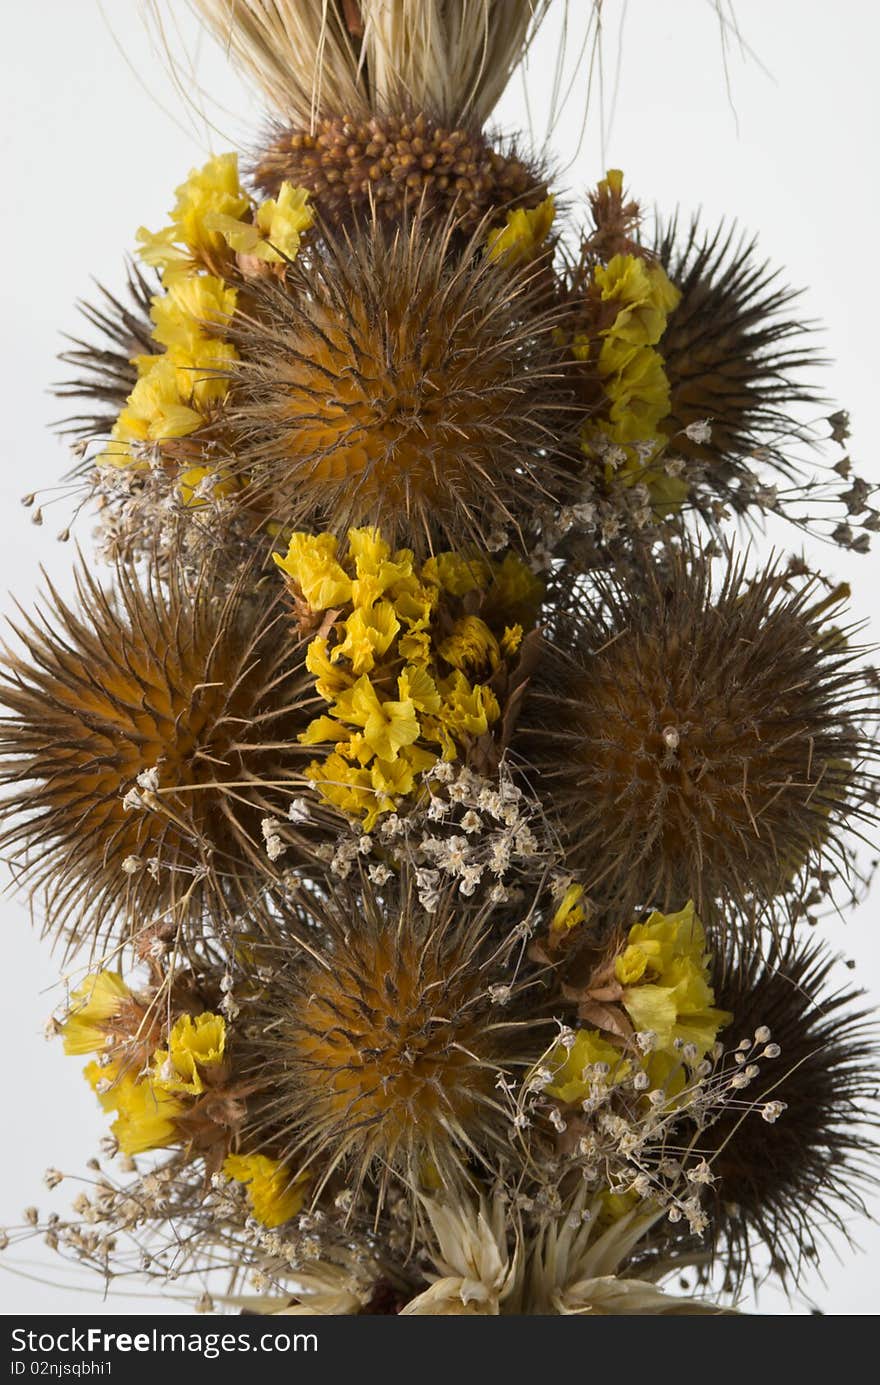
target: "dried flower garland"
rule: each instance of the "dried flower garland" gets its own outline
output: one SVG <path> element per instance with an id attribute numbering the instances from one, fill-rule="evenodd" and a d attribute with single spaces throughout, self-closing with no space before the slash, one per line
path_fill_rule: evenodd
<path id="1" fill-rule="evenodd" d="M 69 346 L 78 486 L 96 503 L 108 581 L 80 574 L 75 608 L 50 591 L 47 615 L 23 617 L 0 684 L 6 850 L 81 972 L 51 1022 L 107 1116 L 110 1133 L 71 1212 L 2 1233 L 2 1248 L 33 1235 L 109 1279 L 123 1271 L 196 1286 L 197 1307 L 289 1314 L 689 1314 L 734 1312 L 741 1287 L 770 1269 L 790 1287 L 875 1179 L 875 1035 L 851 991 L 833 990 L 834 957 L 797 933 L 857 867 L 854 841 L 877 821 L 876 682 L 844 614 L 848 592 L 792 560 L 757 569 L 731 549 L 725 523 L 774 511 L 858 551 L 880 523 L 871 488 L 841 459 L 821 482 L 790 446 L 807 438 L 797 408 L 816 397 L 793 299 L 731 234 L 667 225 L 651 239 L 617 169 L 563 216 L 543 170 L 485 127 L 494 103 L 543 16 L 545 3 L 375 0 L 199 0 L 198 9 L 264 91 L 277 117 L 245 176 L 234 153 L 217 154 L 180 183 L 165 226 L 140 232 L 126 298 L 109 293 L 84 313 L 99 339 Z M 663 1284 L 690 1267 L 701 1293 L 682 1298 Z M 723 1267 L 719 1299 L 707 1295 L 714 1263 Z M 832 446 L 846 435 L 841 412 L 830 416 Z"/>

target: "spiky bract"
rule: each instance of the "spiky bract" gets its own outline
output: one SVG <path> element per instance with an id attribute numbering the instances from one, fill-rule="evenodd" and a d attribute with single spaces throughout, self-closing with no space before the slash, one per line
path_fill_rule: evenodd
<path id="1" fill-rule="evenodd" d="M 17 873 L 35 890 L 45 891 L 47 928 L 97 937 L 117 924 L 126 933 L 160 922 L 168 926 L 194 921 L 210 910 L 218 926 L 228 906 L 250 900 L 273 873 L 261 832 L 262 815 L 285 809 L 302 765 L 295 739 L 314 710 L 299 648 L 286 637 L 286 614 L 276 597 L 253 592 L 257 574 L 251 571 L 230 588 L 215 565 L 190 587 L 181 576 L 139 578 L 131 569 L 119 569 L 114 600 L 84 570 L 78 574 L 76 609 L 51 588 L 47 611 L 37 620 L 26 619 L 18 631 L 26 653 L 7 655 L 0 697 L 7 714 L 0 725 L 4 813 L 14 815 L 1 840 L 15 852 Z"/>
<path id="2" fill-rule="evenodd" d="M 493 222 L 515 207 L 534 207 L 548 195 L 545 180 L 513 151 L 497 148 L 477 128 L 450 128 L 424 115 L 373 114 L 360 117 L 324 116 L 312 128 L 280 130 L 257 159 L 253 176 L 258 189 L 273 197 L 284 179 L 308 190 L 323 219 L 331 226 L 350 223 L 354 218 L 376 214 L 382 221 L 394 222 L 420 211 L 427 219 L 456 219 L 459 230 L 470 234 L 487 216 Z"/>
<path id="3" fill-rule="evenodd" d="M 691 500 L 700 509 L 718 500 L 741 513 L 752 503 L 754 487 L 759 483 L 759 464 L 768 465 L 784 478 L 795 478 L 800 470 L 783 448 L 782 438 L 790 444 L 803 434 L 792 412 L 801 404 L 817 402 L 821 396 L 806 383 L 801 373 L 822 363 L 809 340 L 809 325 L 798 317 L 793 307 L 800 295 L 779 282 L 779 273 L 755 257 L 755 243 L 723 223 L 712 233 L 704 232 L 695 218 L 682 239 L 675 218 L 658 233 L 654 249 L 682 297 L 671 313 L 659 347 L 670 387 L 671 411 L 660 427 L 670 439 L 673 452 L 702 473 L 693 477 Z M 687 426 L 709 421 L 711 437 L 702 442 L 686 433 Z"/>
<path id="4" fill-rule="evenodd" d="M 674 909 L 690 898 L 708 924 L 733 905 L 740 919 L 752 919 L 783 891 L 795 890 L 809 864 L 832 857 L 839 865 L 847 837 L 875 818 L 876 776 L 868 725 L 875 717 L 875 697 L 850 635 L 828 623 L 829 614 L 840 614 L 841 592 L 823 600 L 816 581 L 794 581 L 773 565 L 750 577 L 743 561 L 731 561 L 714 591 L 711 564 L 696 551 L 685 551 L 639 573 L 597 574 L 555 630 L 556 648 L 548 654 L 526 699 L 518 746 L 568 843 L 568 860 L 594 898 L 620 923 L 642 908 Z"/>
<path id="5" fill-rule="evenodd" d="M 568 484 L 569 458 L 578 455 L 563 368 L 553 336 L 556 314 L 547 306 L 545 279 L 539 270 L 494 264 L 476 242 L 463 257 L 451 263 L 446 249 L 455 224 L 436 232 L 421 219 L 391 235 L 375 223 L 337 241 L 306 272 L 299 260 L 289 268 L 285 286 L 266 282 L 256 297 L 253 315 L 236 319 L 232 333 L 242 359 L 231 368 L 235 401 L 228 417 L 237 434 L 234 465 L 247 480 L 250 500 L 294 527 L 328 528 L 342 535 L 352 526 L 379 525 L 390 541 L 423 550 L 485 541 L 500 529 L 523 530 L 540 506 L 559 499 Z"/>
<path id="6" fill-rule="evenodd" d="M 770 945 L 765 956 L 742 949 L 717 968 L 716 993 L 720 1004 L 734 1015 L 729 1032 L 733 1042 L 766 1027 L 771 1043 L 780 1046 L 779 1057 L 760 1063 L 760 1075 L 744 1093 L 754 1105 L 746 1112 L 725 1106 L 718 1120 L 699 1132 L 698 1141 L 718 1181 L 713 1185 L 714 1203 L 710 1223 L 724 1265 L 734 1287 L 762 1270 L 761 1246 L 769 1248 L 771 1269 L 793 1284 L 817 1256 L 817 1244 L 847 1230 L 849 1214 L 865 1214 L 863 1198 L 876 1186 L 876 1130 L 880 1121 L 876 1074 L 880 1045 L 871 1010 L 858 1006 L 863 993 L 835 982 L 835 956 L 822 943 L 789 941 Z M 770 1101 L 785 1105 L 771 1124 L 761 1114 Z"/>
<path id="7" fill-rule="evenodd" d="M 293 1169 L 308 1168 L 319 1191 L 336 1172 L 359 1188 L 370 1175 L 378 1179 L 380 1204 L 390 1175 L 398 1175 L 411 1190 L 462 1179 L 464 1164 L 491 1165 L 510 1138 L 510 1116 L 497 1087 L 499 1073 L 520 1073 L 542 1049 L 547 1018 L 540 981 L 519 979 L 511 966 L 512 940 L 493 930 L 492 906 L 478 906 L 451 889 L 444 892 L 436 911 L 430 915 L 419 902 L 410 872 L 379 890 L 364 878 L 357 887 L 336 886 L 326 905 L 309 898 L 297 926 L 301 937 L 312 924 L 313 955 L 281 945 L 276 970 L 253 1027 L 253 1078 L 263 1106 L 255 1130 Z"/>
<path id="8" fill-rule="evenodd" d="M 89 326 L 100 335 L 96 342 L 70 336 L 70 346 L 58 358 L 76 369 L 78 376 L 57 386 L 55 393 L 60 398 L 88 401 L 91 412 L 66 417 L 59 425 L 62 432 L 84 442 L 107 437 L 138 379 L 134 357 L 152 355 L 156 349 L 150 319 L 150 308 L 153 291 L 146 277 L 137 265 L 130 263 L 127 274 L 127 302 L 99 285 L 101 299 L 97 304 L 79 303 L 79 310 Z"/>

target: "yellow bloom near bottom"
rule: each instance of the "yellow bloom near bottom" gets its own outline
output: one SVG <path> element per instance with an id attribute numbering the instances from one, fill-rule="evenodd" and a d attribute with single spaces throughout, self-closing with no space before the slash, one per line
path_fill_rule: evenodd
<path id="1" fill-rule="evenodd" d="M 127 1072 L 120 1072 L 115 1064 L 104 1066 L 92 1061 L 84 1070 L 84 1075 L 96 1092 L 105 1111 L 116 1111 L 117 1116 L 111 1126 L 122 1153 L 131 1156 L 176 1143 L 179 1138 L 176 1121 L 187 1109 L 186 1103 L 177 1097 L 158 1088 L 148 1080 L 139 1080 Z"/>
<path id="2" fill-rule="evenodd" d="M 701 1058 L 711 1049 L 721 1028 L 732 1020 L 732 1016 L 714 1006 L 714 994 L 710 983 L 704 928 L 690 901 L 684 909 L 674 914 L 653 913 L 644 924 L 636 924 L 629 931 L 627 946 L 615 963 L 616 977 L 623 987 L 622 1003 L 635 1029 L 655 1033 L 657 1050 L 672 1055 L 675 1051 L 675 1043 L 692 1044 Z"/>
<path id="3" fill-rule="evenodd" d="M 289 1221 L 302 1207 L 309 1175 L 304 1173 L 294 1177 L 285 1164 L 262 1154 L 229 1155 L 224 1162 L 223 1171 L 228 1177 L 247 1185 L 248 1200 L 255 1218 L 270 1229 Z"/>
<path id="4" fill-rule="evenodd" d="M 566 1103 L 580 1102 L 589 1095 L 591 1082 L 594 1075 L 595 1065 L 600 1064 L 609 1069 L 602 1079 L 610 1086 L 625 1079 L 631 1073 L 632 1063 L 622 1056 L 620 1050 L 602 1038 L 597 1030 L 579 1030 L 570 1048 L 558 1043 L 548 1057 L 548 1065 L 553 1073 L 553 1082 L 545 1087 L 546 1094 Z"/>

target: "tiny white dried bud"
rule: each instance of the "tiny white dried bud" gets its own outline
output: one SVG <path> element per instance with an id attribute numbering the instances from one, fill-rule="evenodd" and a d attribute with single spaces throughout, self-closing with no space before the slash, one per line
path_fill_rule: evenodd
<path id="1" fill-rule="evenodd" d="M 786 1103 L 776 1100 L 765 1104 L 761 1111 L 762 1118 L 768 1123 L 773 1124 L 786 1109 Z"/>
<path id="2" fill-rule="evenodd" d="M 710 1185 L 716 1180 L 706 1159 L 702 1159 L 698 1164 L 688 1171 L 687 1177 L 690 1182 L 703 1185 Z"/>
<path id="3" fill-rule="evenodd" d="M 489 997 L 492 1004 L 505 1005 L 509 1000 L 511 996 L 511 988 L 508 984 L 497 983 L 489 986 L 488 991 Z"/>
<path id="4" fill-rule="evenodd" d="M 55 1168 L 49 1167 L 44 1173 L 43 1180 L 47 1188 L 53 1189 L 59 1185 L 63 1180 L 64 1176 L 62 1172 Z"/>
<path id="5" fill-rule="evenodd" d="M 712 430 L 710 421 L 708 419 L 693 422 L 687 425 L 684 431 L 688 439 L 698 445 L 705 445 L 711 440 Z"/>
<path id="6" fill-rule="evenodd" d="M 122 860 L 121 868 L 124 873 L 130 876 L 139 872 L 143 866 L 143 861 L 138 855 L 129 855 Z"/>

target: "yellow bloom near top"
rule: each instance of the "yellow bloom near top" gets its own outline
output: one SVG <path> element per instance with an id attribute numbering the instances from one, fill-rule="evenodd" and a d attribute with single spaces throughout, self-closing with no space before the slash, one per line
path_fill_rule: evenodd
<path id="1" fill-rule="evenodd" d="M 203 1069 L 217 1066 L 223 1061 L 226 1042 L 226 1024 L 222 1016 L 209 1012 L 205 1012 L 193 1018 L 189 1013 L 181 1016 L 172 1027 L 168 1040 L 168 1049 L 159 1049 L 153 1054 L 152 1082 L 163 1091 L 197 1095 L 204 1092 Z"/>
<path id="2" fill-rule="evenodd" d="M 515 208 L 507 213 L 505 225 L 490 231 L 487 237 L 487 252 L 490 259 L 514 265 L 526 263 L 537 255 L 549 236 L 555 216 L 555 200 L 551 194 L 533 209 Z"/>
<path id="3" fill-rule="evenodd" d="M 108 1033 L 105 1023 L 114 1017 L 131 993 L 119 972 L 103 970 L 90 976 L 71 993 L 69 1013 L 62 1026 L 64 1052 L 69 1055 L 81 1055 L 101 1052 L 107 1047 Z"/>

